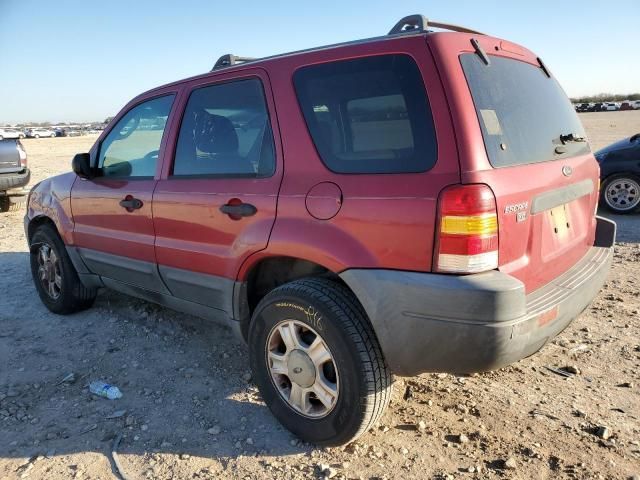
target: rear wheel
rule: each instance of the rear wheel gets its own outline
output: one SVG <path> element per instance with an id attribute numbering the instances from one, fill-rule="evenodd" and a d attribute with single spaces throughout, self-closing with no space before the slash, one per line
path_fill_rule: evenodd
<path id="1" fill-rule="evenodd" d="M 19 211 L 23 208 L 25 200 L 24 197 L 11 197 L 5 196 L 0 198 L 0 212 L 14 212 Z"/>
<path id="2" fill-rule="evenodd" d="M 40 138 L 39 134 L 35 134 L 34 137 L 35 138 L 37 139 Z"/>
<path id="3" fill-rule="evenodd" d="M 76 271 L 68 255 L 64 244 L 55 230 L 50 226 L 46 224 L 39 226 L 31 238 L 30 261 L 33 280 L 41 300 L 50 311 L 59 314 L 68 314 L 87 309 L 93 304 L 97 294 L 96 289 L 87 288 L 80 281 Z"/>
<path id="4" fill-rule="evenodd" d="M 632 174 L 616 174 L 606 179 L 601 192 L 602 199 L 609 210 L 619 214 L 626 214 L 635 211 L 640 204 L 640 179 Z"/>
<path id="5" fill-rule="evenodd" d="M 250 361 L 254 378 L 267 405 L 282 424 L 303 440 L 325 446 L 340 445 L 352 441 L 373 426 L 383 413 L 388 404 L 391 392 L 391 377 L 376 337 L 362 307 L 350 291 L 336 282 L 321 278 L 311 278 L 291 282 L 275 289 L 260 302 L 253 316 L 249 332 Z"/>

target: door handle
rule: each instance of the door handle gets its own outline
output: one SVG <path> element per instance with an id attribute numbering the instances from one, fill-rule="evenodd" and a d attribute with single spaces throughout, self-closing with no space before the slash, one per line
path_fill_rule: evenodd
<path id="1" fill-rule="evenodd" d="M 228 204 L 222 205 L 219 210 L 223 213 L 228 215 L 232 217 L 246 217 L 255 215 L 257 213 L 257 209 L 254 205 L 246 203 L 233 204 L 229 203 Z"/>
<path id="2" fill-rule="evenodd" d="M 144 203 L 140 200 L 135 198 L 129 195 L 119 202 L 119 205 L 127 210 L 131 212 L 131 211 L 142 208 L 143 204 Z"/>

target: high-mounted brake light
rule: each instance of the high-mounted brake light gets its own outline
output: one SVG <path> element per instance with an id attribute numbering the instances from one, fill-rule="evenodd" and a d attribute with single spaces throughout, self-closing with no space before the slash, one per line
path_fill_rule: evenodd
<path id="1" fill-rule="evenodd" d="M 440 195 L 438 209 L 436 251 L 434 260 L 435 270 L 446 273 L 475 273 L 498 268 L 498 227 L 495 196 L 487 185 L 475 184 L 473 185 L 460 185 L 447 188 Z"/>

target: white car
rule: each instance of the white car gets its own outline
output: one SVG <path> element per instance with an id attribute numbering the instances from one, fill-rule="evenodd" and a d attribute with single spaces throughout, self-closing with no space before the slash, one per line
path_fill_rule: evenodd
<path id="1" fill-rule="evenodd" d="M 5 139 L 18 139 L 23 138 L 26 136 L 25 135 L 22 131 L 14 129 L 6 128 L 0 128 L 0 140 Z"/>
<path id="2" fill-rule="evenodd" d="M 616 102 L 605 102 L 607 103 L 603 103 L 602 109 L 605 111 L 616 111 L 620 109 L 620 104 Z"/>
<path id="3" fill-rule="evenodd" d="M 56 136 L 55 132 L 53 130 L 45 128 L 32 128 L 34 129 L 30 129 L 27 133 L 27 137 L 31 138 L 50 137 L 52 138 Z"/>

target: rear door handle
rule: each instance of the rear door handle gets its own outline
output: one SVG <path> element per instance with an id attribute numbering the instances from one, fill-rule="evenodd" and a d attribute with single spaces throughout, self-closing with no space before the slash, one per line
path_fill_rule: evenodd
<path id="1" fill-rule="evenodd" d="M 254 205 L 246 203 L 240 203 L 238 204 L 226 204 L 221 206 L 219 210 L 223 213 L 228 215 L 232 217 L 246 217 L 255 215 L 257 213 L 257 209 Z"/>
<path id="2" fill-rule="evenodd" d="M 129 195 L 119 202 L 119 205 L 124 208 L 128 211 L 131 211 L 142 208 L 143 204 L 144 203 L 140 200 Z"/>

